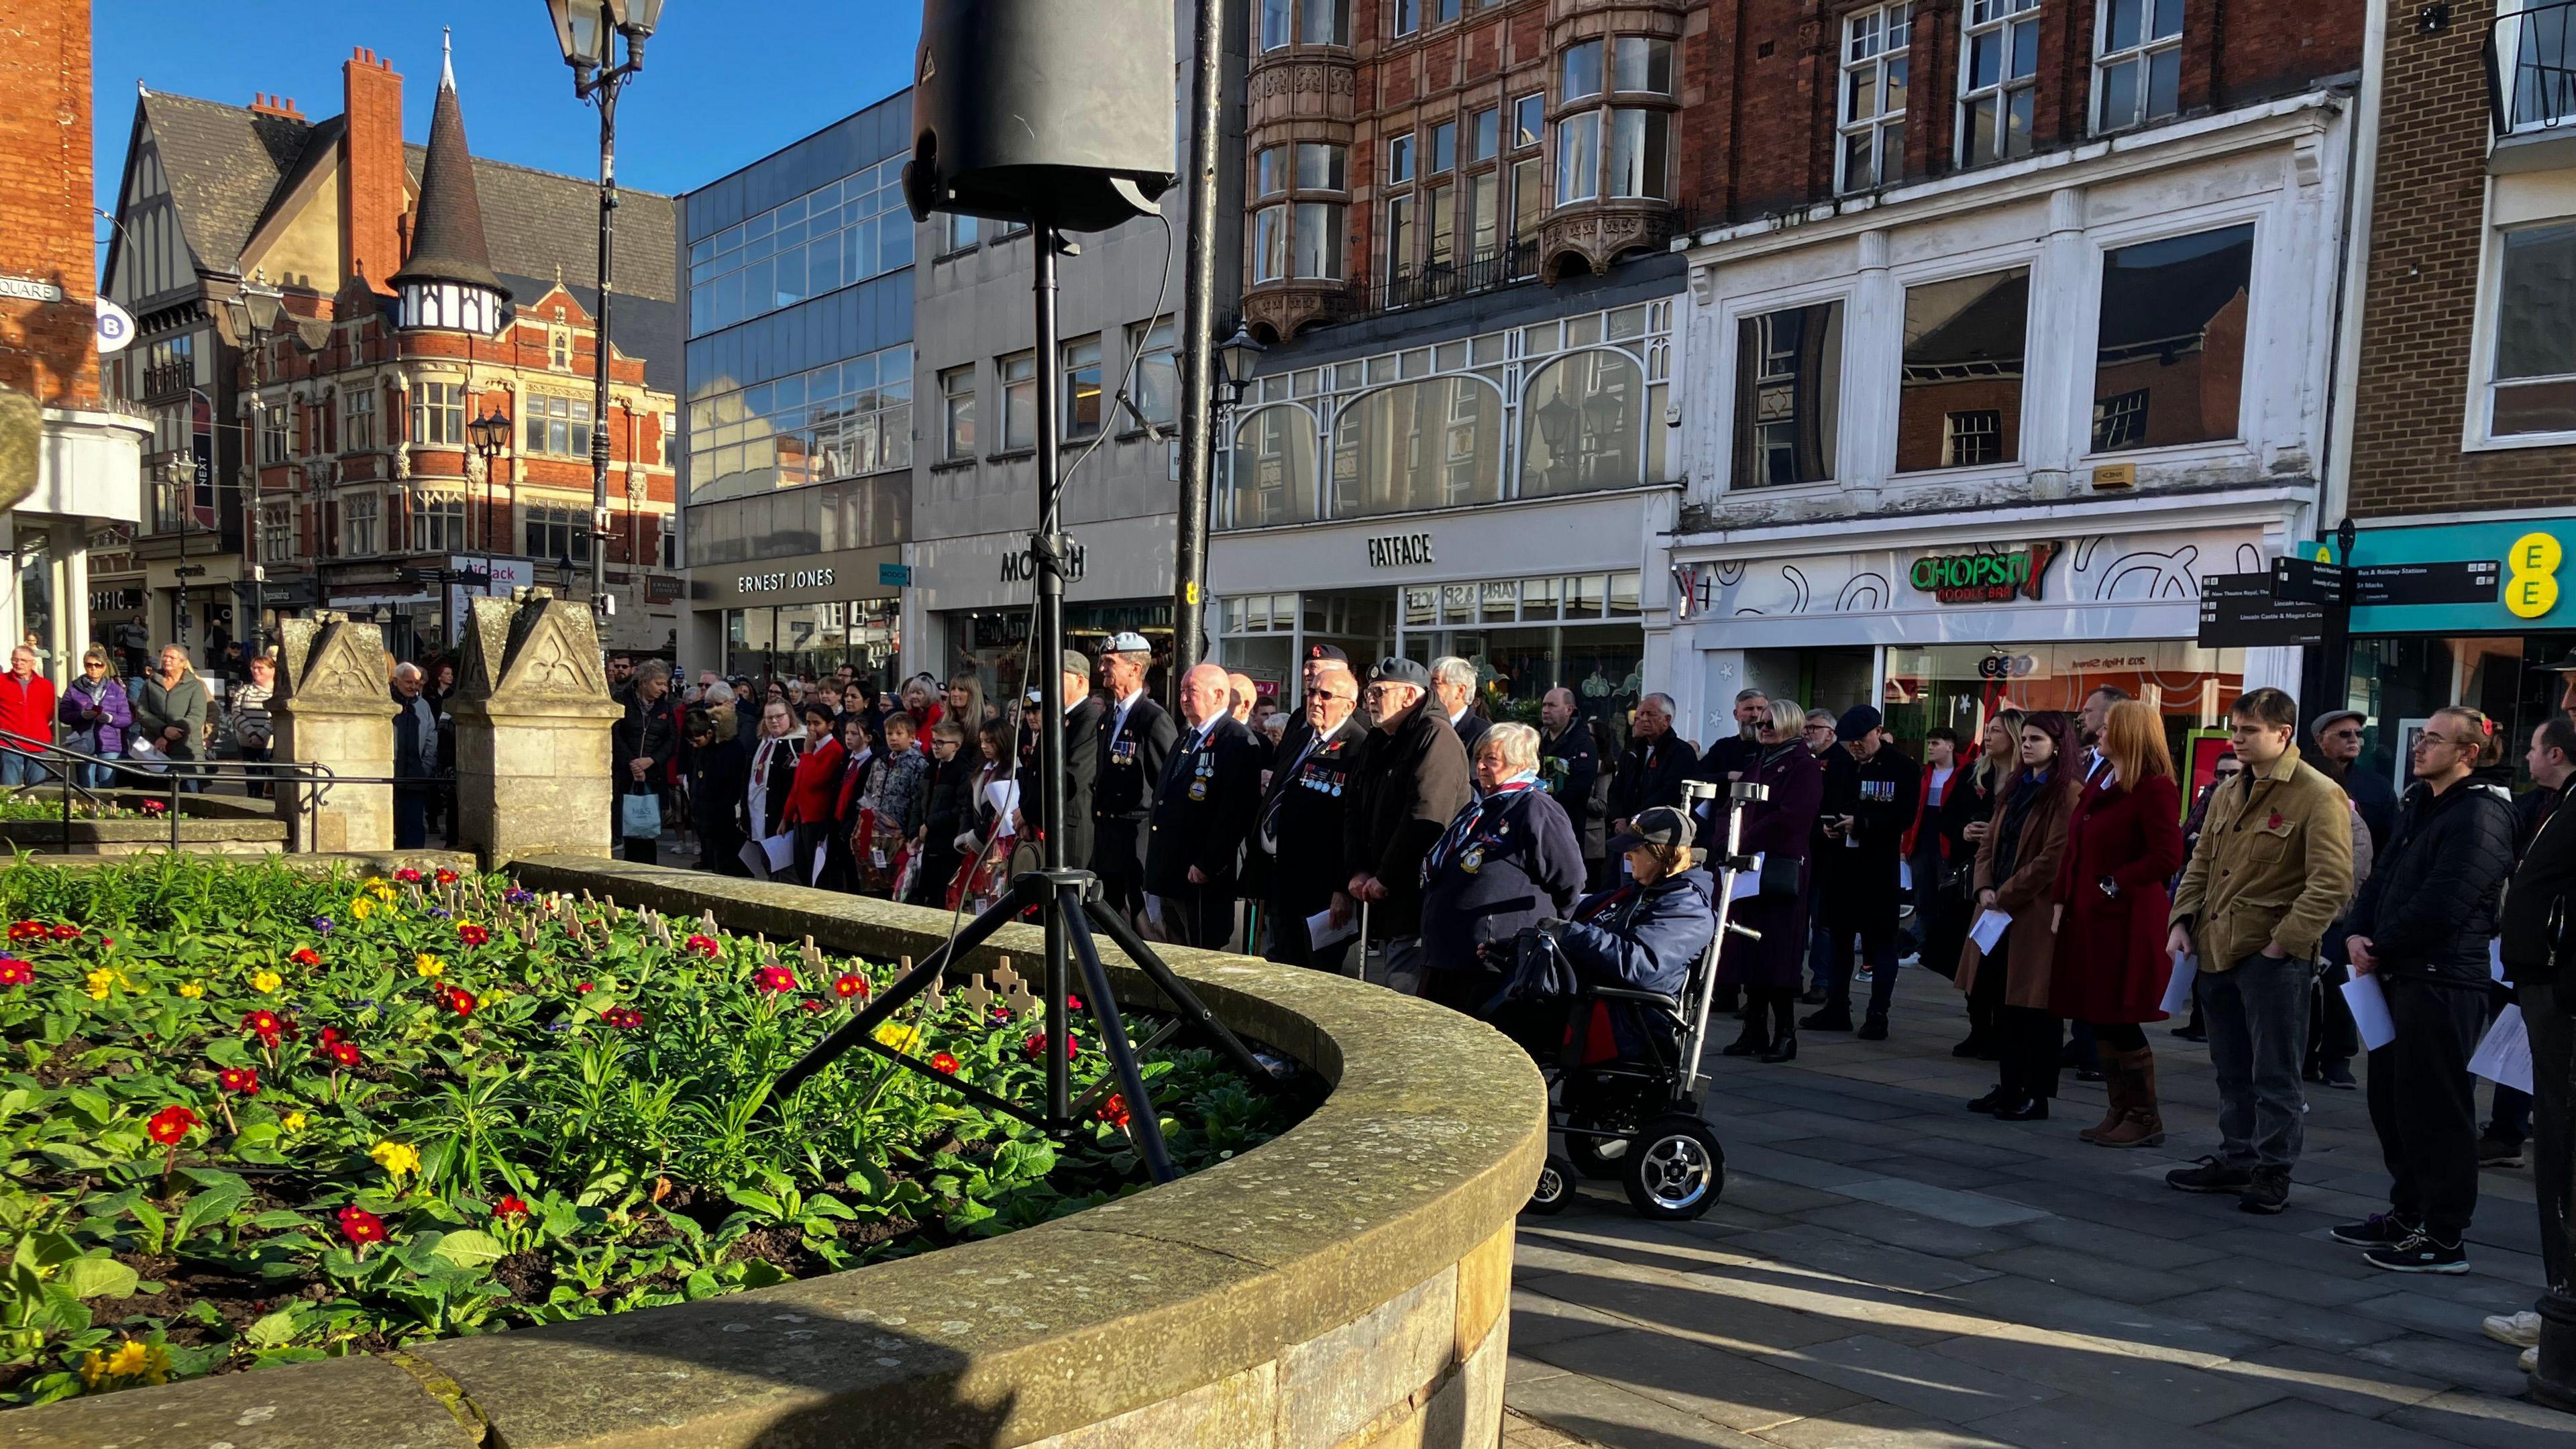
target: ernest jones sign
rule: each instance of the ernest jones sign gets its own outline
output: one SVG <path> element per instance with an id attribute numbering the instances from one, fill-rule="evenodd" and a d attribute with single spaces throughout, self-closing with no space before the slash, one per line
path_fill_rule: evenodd
<path id="1" fill-rule="evenodd" d="M 2034 600 L 2040 599 L 2045 567 L 2057 548 L 2052 544 L 2034 544 L 2013 552 L 1984 554 L 1926 555 L 1913 562 L 1908 580 L 1916 590 L 1930 594 L 1943 603 L 2008 602 L 2018 595 Z"/>

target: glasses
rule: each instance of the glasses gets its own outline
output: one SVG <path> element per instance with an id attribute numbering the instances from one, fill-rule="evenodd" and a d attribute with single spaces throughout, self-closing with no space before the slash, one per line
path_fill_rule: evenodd
<path id="1" fill-rule="evenodd" d="M 1306 698 L 1312 699 L 1339 700 L 1350 700 L 1356 696 L 1327 689 L 1309 689 L 1304 692 Z"/>
<path id="2" fill-rule="evenodd" d="M 2467 740 L 2458 740 L 2428 730 L 2417 736 L 2412 748 L 2421 749 L 2437 745 L 2461 748 L 2469 748 L 2478 742 Z"/>

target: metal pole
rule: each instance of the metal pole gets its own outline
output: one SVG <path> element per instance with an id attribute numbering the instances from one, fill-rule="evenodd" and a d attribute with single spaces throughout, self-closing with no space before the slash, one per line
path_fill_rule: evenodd
<path id="1" fill-rule="evenodd" d="M 614 110 L 622 77 L 614 69 L 603 75 L 597 96 L 600 113 L 600 163 L 595 358 L 594 418 L 591 443 L 594 489 L 590 546 L 591 607 L 597 612 L 606 593 L 605 552 L 609 523 L 610 442 L 609 438 L 611 325 L 614 215 L 618 202 L 614 170 Z M 636 44 L 629 39 L 629 65 L 637 63 Z"/>
<path id="2" fill-rule="evenodd" d="M 1061 663 L 1064 586 L 1060 513 L 1058 259 L 1061 237 L 1047 217 L 1033 217 L 1036 468 L 1040 517 L 1030 552 L 1036 567 L 1037 614 L 1033 646 L 1040 690 L 1039 781 L 1043 822 L 1041 860 L 1049 872 L 1063 868 L 1068 805 L 1063 772 L 1065 745 Z M 1060 1123 L 1069 1115 L 1071 1093 L 1065 1034 L 1068 1029 L 1068 937 L 1062 911 L 1042 911 L 1047 953 L 1046 1005 L 1048 1042 L 1046 1057 L 1048 1120 Z"/>
<path id="3" fill-rule="evenodd" d="M 1177 501 L 1173 649 L 1168 681 L 1175 700 L 1181 679 L 1201 658 L 1199 619 L 1203 608 L 1209 483 L 1213 456 L 1211 424 L 1215 292 L 1218 152 L 1223 80 L 1225 5 L 1215 0 L 1196 0 L 1185 285 L 1180 364 L 1180 481 Z"/>

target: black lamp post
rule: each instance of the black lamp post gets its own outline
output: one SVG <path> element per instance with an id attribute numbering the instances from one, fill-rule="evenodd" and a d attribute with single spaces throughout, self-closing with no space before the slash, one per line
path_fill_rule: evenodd
<path id="1" fill-rule="evenodd" d="M 493 492 L 493 472 L 512 437 L 512 419 L 495 409 L 468 422 L 467 429 L 471 445 L 484 464 L 484 509 L 483 546 L 480 551 L 485 577 L 484 587 L 488 595 L 491 591 L 492 551 L 489 530 L 488 504 Z M 473 543 L 473 531 L 470 519 L 465 543 L 471 550 Z M 469 479 L 468 507 L 472 506 Z"/>
<path id="2" fill-rule="evenodd" d="M 604 546 L 609 530 L 611 292 L 613 224 L 618 201 L 614 172 L 615 100 L 624 83 L 643 69 L 644 45 L 657 26 L 664 0 L 545 0 L 564 59 L 573 70 L 576 98 L 596 103 L 600 116 L 600 162 L 594 406 L 591 446 L 594 486 L 591 532 L 591 607 L 599 610 L 607 596 Z M 624 36 L 624 59 L 616 55 L 618 36 Z"/>
<path id="3" fill-rule="evenodd" d="M 1208 522 L 1213 492 L 1202 473 L 1185 457 L 1178 506 L 1171 688 L 1177 691 L 1181 677 L 1201 659 L 1198 622 L 1204 605 Z M 1241 398 L 1264 347 L 1240 322 L 1232 337 L 1214 348 L 1215 381 L 1226 390 L 1221 399 L 1211 387 L 1206 402 L 1215 406 L 1219 434 L 1230 424 L 1231 404 Z M 1183 447 L 1195 446 L 1213 455 L 1205 432 L 1184 427 Z"/>

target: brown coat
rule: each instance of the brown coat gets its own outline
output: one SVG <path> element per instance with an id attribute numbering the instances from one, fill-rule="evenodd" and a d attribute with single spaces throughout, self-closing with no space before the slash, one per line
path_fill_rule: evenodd
<path id="1" fill-rule="evenodd" d="M 1977 891 L 1995 890 L 1996 908 L 2014 918 L 2005 944 L 2007 973 L 2004 1000 L 2007 1005 L 2045 1010 L 2049 1007 L 2055 955 L 2055 934 L 2052 921 L 2055 884 L 2082 780 L 2075 771 L 2060 769 L 2025 821 L 2012 875 L 1999 882 L 1993 878 L 1995 855 L 2013 788 L 2008 784 L 1998 790 L 1988 833 L 1977 849 L 1974 879 Z M 1971 991 L 1983 960 L 1975 940 L 1966 941 L 1954 983 L 1961 992 Z M 1972 903 L 1971 922 L 1978 913 Z"/>

